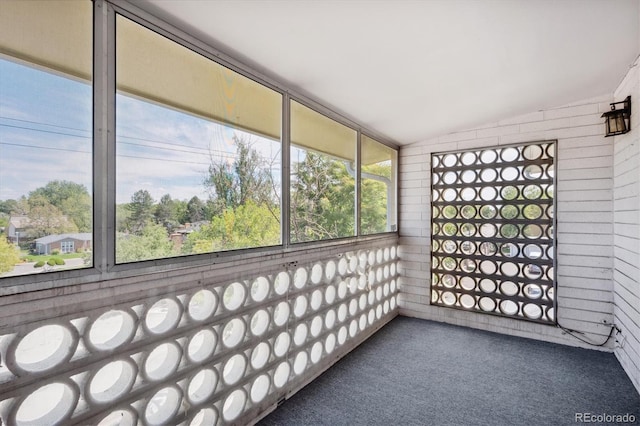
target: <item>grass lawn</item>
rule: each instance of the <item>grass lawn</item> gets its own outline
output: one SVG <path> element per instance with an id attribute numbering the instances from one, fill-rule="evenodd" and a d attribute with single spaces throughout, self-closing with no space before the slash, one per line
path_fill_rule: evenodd
<path id="1" fill-rule="evenodd" d="M 64 259 L 81 258 L 83 253 L 70 253 L 54 255 L 34 255 L 30 254 L 26 251 L 22 251 L 20 258 L 26 260 L 26 262 L 31 262 L 46 261 L 53 257 Z"/>

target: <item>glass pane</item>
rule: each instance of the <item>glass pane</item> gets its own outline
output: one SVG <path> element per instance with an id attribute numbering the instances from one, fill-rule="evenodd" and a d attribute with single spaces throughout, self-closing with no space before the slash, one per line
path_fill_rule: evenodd
<path id="1" fill-rule="evenodd" d="M 117 21 L 116 171 L 116 263 L 281 244 L 280 178 L 281 174 L 281 95 L 119 15 Z"/>
<path id="2" fill-rule="evenodd" d="M 291 105 L 291 178 L 290 213 L 290 234 L 292 243 L 355 236 L 355 159 L 357 136 L 356 132 L 292 100 Z"/>
<path id="3" fill-rule="evenodd" d="M 92 88 L 91 81 L 92 45 L 92 5 L 91 1 L 73 2 L 52 1 L 48 2 L 3 2 L 0 17 L 0 155 L 0 276 L 4 277 L 88 267 L 92 265 Z"/>
<path id="4" fill-rule="evenodd" d="M 397 230 L 396 213 L 396 183 L 397 161 L 397 151 L 383 144 L 363 135 L 361 139 L 361 156 L 362 160 L 361 167 L 361 234 L 366 235 Z"/>

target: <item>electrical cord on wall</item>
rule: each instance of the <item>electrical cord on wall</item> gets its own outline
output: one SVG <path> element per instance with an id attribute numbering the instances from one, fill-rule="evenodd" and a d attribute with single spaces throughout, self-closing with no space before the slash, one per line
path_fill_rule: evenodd
<path id="1" fill-rule="evenodd" d="M 587 344 L 592 346 L 601 347 L 605 345 L 609 341 L 613 334 L 613 331 L 616 330 L 616 334 L 620 333 L 621 330 L 615 325 L 611 325 L 610 331 L 607 337 L 603 342 L 598 344 L 574 334 L 574 333 L 578 333 L 584 335 L 584 333 L 579 331 L 570 329 L 562 326 L 558 321 L 556 326 L 566 333 L 579 340 Z"/>

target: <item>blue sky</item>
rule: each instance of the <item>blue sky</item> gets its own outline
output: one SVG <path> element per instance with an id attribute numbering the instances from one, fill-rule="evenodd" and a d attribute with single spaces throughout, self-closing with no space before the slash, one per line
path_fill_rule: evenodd
<path id="1" fill-rule="evenodd" d="M 0 199 L 17 198 L 55 179 L 64 179 L 83 184 L 91 191 L 91 85 L 64 78 L 5 60 L 0 59 Z"/>
<path id="2" fill-rule="evenodd" d="M 92 111 L 91 88 L 89 84 L 0 59 L 0 200 L 21 197 L 52 180 L 67 180 L 82 184 L 92 191 L 91 137 Z M 147 189 L 157 201 L 168 192 L 174 199 L 189 199 L 195 195 L 204 199 L 207 195 L 202 183 L 211 157 L 216 161 L 232 162 L 234 157 L 233 134 L 248 137 L 264 157 L 278 159 L 275 172 L 279 173 L 279 158 L 280 144 L 275 142 L 187 114 L 122 95 L 117 95 L 116 166 L 116 199 L 118 203 L 128 202 L 134 192 L 140 189 Z"/>

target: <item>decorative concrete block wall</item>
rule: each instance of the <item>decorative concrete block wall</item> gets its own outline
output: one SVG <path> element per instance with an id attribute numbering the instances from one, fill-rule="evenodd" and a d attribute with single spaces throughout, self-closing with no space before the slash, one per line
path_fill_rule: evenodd
<path id="1" fill-rule="evenodd" d="M 252 423 L 322 372 L 397 315 L 397 237 L 387 236 L 356 242 L 325 244 L 315 248 L 298 248 L 251 258 L 234 266 L 217 265 L 82 284 L 1 297 L 0 302 L 0 425 L 113 424 L 149 425 L 172 424 L 203 426 Z"/>

